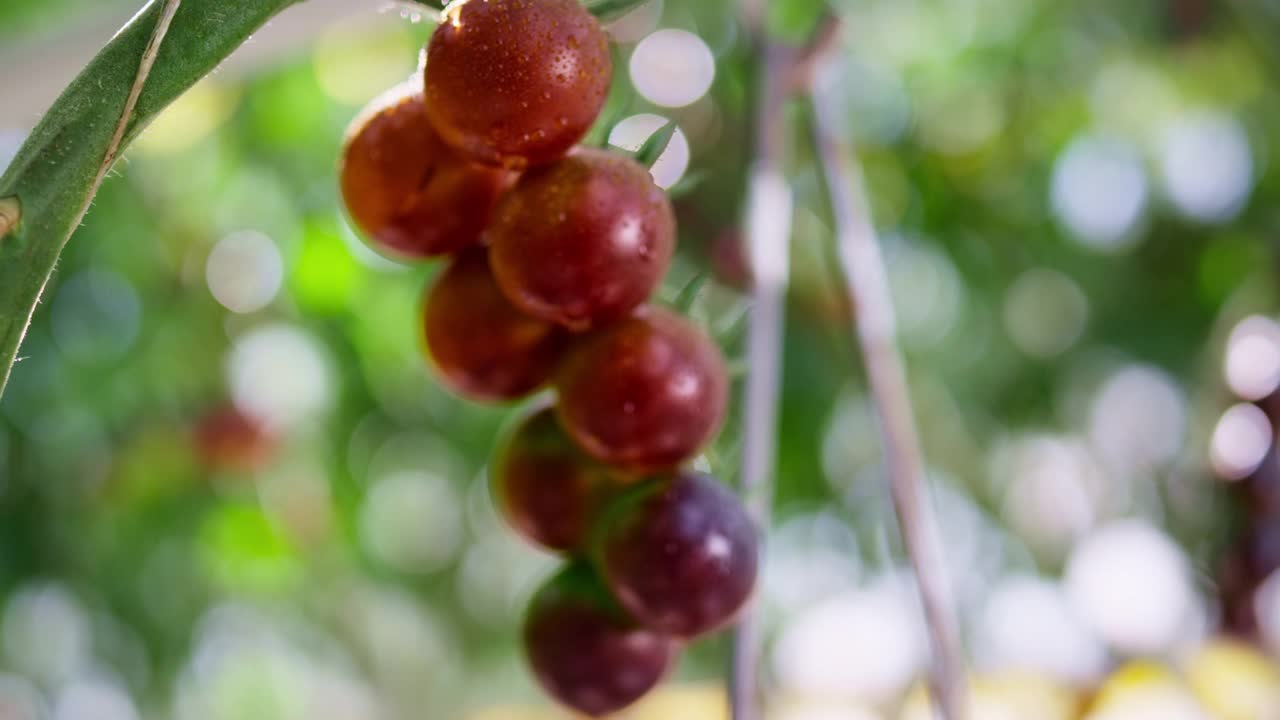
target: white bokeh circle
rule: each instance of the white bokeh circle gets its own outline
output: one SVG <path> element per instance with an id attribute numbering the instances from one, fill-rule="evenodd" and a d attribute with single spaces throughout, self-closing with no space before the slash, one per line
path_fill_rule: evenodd
<path id="1" fill-rule="evenodd" d="M 1051 201 L 1055 214 L 1076 240 L 1086 247 L 1106 251 L 1120 250 L 1131 246 L 1137 240 L 1135 232 L 1147 206 L 1148 180 L 1140 155 L 1129 143 L 1112 137 L 1086 136 L 1073 141 L 1057 160 L 1052 174 Z"/>
<path id="2" fill-rule="evenodd" d="M 664 189 L 669 188 L 677 183 L 684 175 L 689 167 L 691 151 L 688 139 L 683 131 L 678 126 L 667 147 L 650 168 L 650 172 L 656 185 Z M 608 140 L 609 144 L 620 149 L 633 152 L 639 150 L 654 133 L 668 123 L 668 119 L 656 114 L 644 113 L 628 117 L 619 122 L 611 129 Z"/>
<path id="3" fill-rule="evenodd" d="M 211 251 L 206 264 L 206 279 L 210 292 L 221 305 L 235 313 L 251 313 L 268 305 L 275 297 L 282 285 L 284 270 L 281 254 L 271 239 L 259 232 L 247 231 L 231 234 L 219 241 Z"/>
<path id="4" fill-rule="evenodd" d="M 636 89 L 643 97 L 656 105 L 664 107 L 684 107 L 702 98 L 711 87 L 716 71 L 715 58 L 707 44 L 697 35 L 684 30 L 668 28 L 656 31 L 639 42 L 631 56 L 629 68 L 632 81 Z"/>

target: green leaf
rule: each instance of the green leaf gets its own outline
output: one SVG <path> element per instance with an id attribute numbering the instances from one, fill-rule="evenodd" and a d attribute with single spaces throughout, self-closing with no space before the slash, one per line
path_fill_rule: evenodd
<path id="1" fill-rule="evenodd" d="M 586 5 L 587 9 L 600 20 L 605 22 L 617 19 L 653 0 L 587 0 Z"/>
<path id="2" fill-rule="evenodd" d="M 735 358 L 728 361 L 726 366 L 731 380 L 738 380 L 746 377 L 748 370 L 748 364 L 745 358 Z"/>
<path id="3" fill-rule="evenodd" d="M 634 159 L 647 167 L 652 167 L 665 151 L 670 143 L 678 127 L 674 122 L 669 121 L 650 136 L 634 155 Z"/>
<path id="4" fill-rule="evenodd" d="M 742 311 L 712 329 L 712 333 L 718 343 L 723 347 L 734 346 L 742 342 L 749 327 L 749 312 L 745 307 Z"/>
<path id="5" fill-rule="evenodd" d="M 708 174 L 703 171 L 695 171 L 687 174 L 674 185 L 668 188 L 667 193 L 672 200 L 682 198 L 690 194 L 703 184 L 708 178 Z"/>
<path id="6" fill-rule="evenodd" d="M 708 280 L 708 274 L 705 272 L 700 272 L 689 280 L 681 290 L 673 302 L 673 307 L 681 313 L 687 315 L 691 309 L 698 296 Z"/>
<path id="7" fill-rule="evenodd" d="M 0 393 L 4 388 L 24 334 L 65 243 L 80 222 L 94 193 L 98 173 L 163 6 L 154 0 L 143 9 L 100 52 L 61 95 L 28 138 L 0 180 L 0 199 L 18 198 L 23 217 L 15 230 L 0 238 Z M 120 148 L 121 153 L 157 114 L 218 65 L 273 16 L 300 0 L 185 0 L 176 13 L 131 118 Z"/>
<path id="8" fill-rule="evenodd" d="M 448 3 L 447 0 L 399 0 L 408 5 L 421 5 L 436 10 L 443 10 Z"/>

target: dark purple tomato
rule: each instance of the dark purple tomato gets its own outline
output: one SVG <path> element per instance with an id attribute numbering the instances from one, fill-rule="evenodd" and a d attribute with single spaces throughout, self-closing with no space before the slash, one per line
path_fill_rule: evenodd
<path id="1" fill-rule="evenodd" d="M 678 653 L 678 643 L 670 638 L 638 626 L 618 608 L 591 569 L 583 563 L 570 566 L 549 581 L 534 597 L 525 620 L 524 643 L 528 661 L 539 682 L 553 698 L 576 711 L 591 717 L 599 717 L 619 711 L 639 699 L 657 685 L 673 663 Z"/>
<path id="2" fill-rule="evenodd" d="M 427 351 L 442 380 L 457 393 L 477 401 L 500 402 L 522 397 L 544 385 L 552 375 L 567 343 L 568 333 L 553 324 L 527 316 L 516 310 L 499 290 L 490 271 L 486 250 L 478 248 L 459 255 L 428 291 L 423 312 Z"/>
<path id="3" fill-rule="evenodd" d="M 351 125 L 345 145 L 340 172 L 341 191 L 350 219 L 377 250 L 399 259 L 416 260 L 456 252 L 477 243 L 484 228 L 488 225 L 499 197 L 514 182 L 515 174 L 468 162 L 442 142 L 429 124 L 421 92 L 406 84 L 375 100 Z"/>
<path id="4" fill-rule="evenodd" d="M 564 428 L 585 451 L 604 462 L 633 471 L 656 470 L 673 467 L 697 453 L 714 435 L 722 422 L 726 408 L 729 382 L 724 360 L 716 344 L 692 323 L 669 311 L 649 306 L 626 319 L 582 338 L 567 354 L 556 377 L 559 400 L 558 410 Z"/>
<path id="5" fill-rule="evenodd" d="M 447 143 L 478 162 L 518 169 L 553 161 L 565 153 L 583 137 L 595 121 L 607 97 L 613 72 L 607 36 L 595 18 L 576 0 L 456 0 L 444 10 L 444 18 L 429 41 L 425 71 L 425 89 L 431 121 Z"/>
<path id="6" fill-rule="evenodd" d="M 491 473 L 491 485 L 494 501 L 509 524 L 529 540 L 551 550 L 566 552 L 583 548 L 591 527 L 602 505 L 620 485 L 605 466 L 582 452 L 563 431 L 552 407 L 545 407 L 528 416 L 505 438 L 495 455 Z"/>
<path id="7" fill-rule="evenodd" d="M 688 639 L 717 629 L 731 622 L 751 596 L 757 578 L 759 545 L 756 528 L 738 498 L 712 476 L 686 471 L 643 485 L 620 497 L 608 510 L 596 536 L 595 558 L 605 582 L 626 611 L 646 628 Z"/>
<path id="8" fill-rule="evenodd" d="M 668 269 L 675 245 L 675 219 L 670 203 L 664 192 L 653 183 L 647 169 L 627 157 L 597 149 L 583 148 L 550 166 L 527 172 L 500 204 L 487 236 L 492 247 L 494 270 L 500 285 L 515 305 L 530 314 L 579 331 L 622 317 L 649 298 Z"/>

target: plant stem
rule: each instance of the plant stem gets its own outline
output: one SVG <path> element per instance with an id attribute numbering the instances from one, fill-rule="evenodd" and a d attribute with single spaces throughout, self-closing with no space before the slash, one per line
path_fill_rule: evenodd
<path id="1" fill-rule="evenodd" d="M 753 280 L 749 315 L 741 488 L 747 508 L 762 534 L 767 533 L 773 501 L 786 287 L 789 273 L 789 245 L 793 206 L 792 192 L 782 170 L 785 137 L 782 112 L 787 93 L 784 81 L 790 57 L 785 48 L 771 43 L 755 25 L 757 52 L 762 59 L 756 93 L 754 154 L 748 184 L 744 220 Z M 734 631 L 729 672 L 729 697 L 733 720 L 759 720 L 762 705 L 758 684 L 762 639 L 759 612 L 748 606 Z M 758 20 L 763 9 L 750 4 L 745 10 L 748 20 Z"/>
<path id="2" fill-rule="evenodd" d="M 157 114 L 220 63 L 274 15 L 300 0 L 186 0 L 178 10 L 175 3 L 153 0 L 122 29 L 66 89 L 30 135 L 0 180 L 0 199 L 18 198 L 23 221 L 5 235 L 0 233 L 0 390 L 2 394 L 28 325 L 64 245 L 85 214 L 103 172 Z M 151 47 L 170 11 L 173 15 L 162 45 Z M 143 69 L 149 55 L 156 65 L 149 73 Z M 134 83 L 141 75 L 145 83 Z"/>
<path id="3" fill-rule="evenodd" d="M 8 233 L 16 228 L 21 219 L 22 214 L 21 209 L 21 204 L 17 197 L 7 197 L 5 198 L 0 198 L 0 241 L 2 241 Z"/>
<path id="4" fill-rule="evenodd" d="M 926 468 L 913 415 L 904 361 L 896 340 L 896 323 L 885 264 L 871 218 L 862 175 L 853 155 L 842 143 L 831 121 L 830 94 L 809 93 L 812 134 L 831 204 L 838 240 L 840 262 L 854 316 L 854 323 L 880 428 L 893 503 L 908 555 L 914 570 L 932 650 L 932 665 L 929 682 L 933 698 L 944 720 L 963 720 L 968 706 L 964 666 L 955 611 L 942 556 L 937 527 L 927 496 Z"/>
<path id="5" fill-rule="evenodd" d="M 87 212 L 89 202 L 100 187 L 103 180 L 119 156 L 124 136 L 131 122 L 133 113 L 162 44 L 172 24 L 173 19 L 183 0 L 162 0 L 163 4 L 151 36 L 140 60 L 136 74 L 131 86 L 123 109 L 102 161 L 82 214 Z"/>
<path id="6" fill-rule="evenodd" d="M 603 22 L 609 22 L 620 18 L 652 0 L 589 0 L 586 4 L 588 10 Z"/>

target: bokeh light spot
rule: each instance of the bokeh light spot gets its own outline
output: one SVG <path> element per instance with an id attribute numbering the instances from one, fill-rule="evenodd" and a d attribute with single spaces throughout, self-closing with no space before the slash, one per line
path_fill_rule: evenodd
<path id="1" fill-rule="evenodd" d="M 1088 136 L 1075 140 L 1058 159 L 1053 172 L 1051 187 L 1051 200 L 1054 211 L 1059 219 L 1080 243 L 1093 249 L 1107 251 L 1123 249 L 1137 241 L 1135 231 L 1147 205 L 1148 181 L 1140 156 L 1130 144 L 1119 139 Z"/>
<path id="2" fill-rule="evenodd" d="M 1227 384 L 1241 398 L 1254 401 L 1263 399 L 1280 387 L 1280 325 L 1267 317 L 1256 315 L 1247 317 L 1235 326 L 1228 338 L 1224 363 L 1224 373 Z"/>
<path id="3" fill-rule="evenodd" d="M 978 654 L 984 669 L 991 671 L 1037 671 L 1062 682 L 1084 686 L 1096 681 L 1105 672 L 1107 658 L 1105 650 L 1097 638 L 1084 626 L 1071 607 L 1061 586 L 1050 580 L 1029 576 L 1012 576 L 1004 579 L 992 590 L 978 621 Z"/>
<path id="4" fill-rule="evenodd" d="M 504 529 L 494 528 L 482 536 L 467 549 L 461 564 L 457 589 L 459 602 L 475 620 L 494 626 L 511 628 L 517 623 L 529 598 L 545 578 L 552 573 L 557 564 L 552 556 L 541 552 Z"/>
<path id="5" fill-rule="evenodd" d="M 930 246 L 900 237 L 886 238 L 886 258 L 890 285 L 904 343 L 910 347 L 919 348 L 935 347 L 941 344 L 960 321 L 967 303 L 966 287 L 950 257 Z"/>
<path id="6" fill-rule="evenodd" d="M 1067 592 L 1074 610 L 1096 633 L 1113 647 L 1125 653 L 1158 655 L 1189 639 L 1187 633 L 1192 624 L 1195 600 L 1188 561 L 1182 550 L 1165 534 L 1144 521 L 1127 520 L 1101 528 L 1079 544 L 1069 560 L 1065 575 Z"/>
<path id="7" fill-rule="evenodd" d="M 884 578 L 867 589 L 838 595 L 807 611 L 792 616 L 779 638 L 773 653 L 773 665 L 781 686 L 792 691 L 816 695 L 836 695 L 878 702 L 889 700 L 905 689 L 921 670 L 926 659 L 926 650 L 916 608 L 908 588 L 895 579 Z"/>
<path id="8" fill-rule="evenodd" d="M 1222 113 L 1204 112 L 1178 118 L 1163 135 L 1162 166 L 1164 186 L 1169 197 L 1181 213 L 1188 217 L 1205 222 L 1214 223 L 1230 220 L 1238 214 L 1248 198 L 1253 180 L 1253 161 L 1248 137 L 1243 127 L 1236 119 Z"/>
<path id="9" fill-rule="evenodd" d="M 1073 543 L 1093 526 L 1103 508 L 1105 482 L 1103 472 L 1085 444 L 1076 438 L 1045 435 L 1035 435 L 1019 438 L 998 449 L 993 458 L 993 474 L 1004 486 L 1003 512 L 1011 528 L 1035 550 L 1052 558 L 1059 558 Z"/>
<path id="10" fill-rule="evenodd" d="M 10 597 L 3 616 L 2 637 L 7 666 L 19 670 L 29 677 L 53 685 L 68 679 L 85 666 L 89 658 L 91 641 L 89 620 L 79 602 L 61 584 L 24 585 Z"/>
<path id="11" fill-rule="evenodd" d="M 1123 57 L 1102 66 L 1089 89 L 1089 102 L 1091 114 L 1097 125 L 1127 137 L 1151 136 L 1177 109 L 1180 101 L 1177 90 L 1163 70 L 1151 64 Z"/>
<path id="12" fill-rule="evenodd" d="M 85 364 L 119 359 L 127 353 L 136 340 L 141 326 L 142 302 L 132 284 L 122 276 L 109 270 L 92 269 L 80 272 L 66 279 L 58 290 L 51 309 L 52 335 L 58 348 L 68 359 Z"/>
<path id="13" fill-rule="evenodd" d="M 1006 122 L 1003 98 L 982 78 L 956 78 L 948 75 L 946 79 L 921 97 L 918 115 L 918 131 L 924 144 L 941 154 L 955 156 L 977 151 L 1000 133 Z"/>
<path id="14" fill-rule="evenodd" d="M 400 472 L 382 478 L 371 487 L 360 513 L 360 530 L 366 546 L 378 560 L 397 571 L 419 574 L 437 571 L 452 561 L 461 544 L 463 531 L 461 516 L 457 509 L 461 500 L 452 487 L 443 479 L 435 475 L 421 472 Z"/>
<path id="15" fill-rule="evenodd" d="M 293 646 L 282 627 L 252 607 L 233 604 L 224 604 L 211 608 L 201 620 L 188 669 L 179 679 L 176 702 L 179 718 L 209 718 L 213 720 L 229 720 L 233 718 L 259 718 L 270 720 L 316 716 L 305 713 L 308 675 L 311 668 L 307 655 Z"/>
<path id="16" fill-rule="evenodd" d="M 0 674 L 0 718 L 7 720 L 41 720 L 46 717 L 40 692 L 33 683 L 25 678 L 16 675 Z"/>
<path id="17" fill-rule="evenodd" d="M 464 665 L 464 659 L 451 631 L 454 627 L 435 613 L 433 607 L 421 604 L 406 592 L 391 585 L 360 588 L 351 598 L 345 613 L 345 624 L 365 657 L 369 659 L 374 674 L 382 688 L 394 689 L 397 701 L 412 700 L 418 705 L 438 699 L 437 691 L 456 680 Z"/>
<path id="18" fill-rule="evenodd" d="M 1260 584 L 1253 597 L 1253 606 L 1254 614 L 1257 619 L 1258 628 L 1266 647 L 1273 653 L 1280 653 L 1280 570 L 1275 570 Z"/>
<path id="19" fill-rule="evenodd" d="M 211 251 L 206 266 L 206 279 L 210 292 L 221 305 L 236 313 L 251 313 L 269 305 L 280 289 L 283 277 L 283 259 L 272 240 L 260 232 L 246 231 L 232 234 L 219 241 Z"/>
<path id="20" fill-rule="evenodd" d="M 687 137 L 681 129 L 677 128 L 667 147 L 650 169 L 655 184 L 665 189 L 675 185 L 684 175 L 689 165 L 691 151 Z M 609 135 L 609 143 L 617 148 L 633 152 L 639 150 L 646 140 L 667 123 L 668 119 L 655 114 L 639 114 L 624 119 L 612 128 Z"/>
<path id="21" fill-rule="evenodd" d="M 859 543 L 856 534 L 835 512 L 826 511 L 815 513 L 798 515 L 787 520 L 776 529 L 766 547 L 765 568 L 762 589 L 769 604 L 787 615 L 802 611 L 835 594 L 853 589 L 862 572 Z"/>
<path id="22" fill-rule="evenodd" d="M 643 97 L 656 105 L 667 107 L 683 107 L 691 104 L 706 94 L 714 80 L 716 69 L 714 56 L 705 42 L 695 34 L 680 29 L 663 29 L 649 35 L 637 45 L 630 59 L 630 75 L 635 88 Z"/>
<path id="23" fill-rule="evenodd" d="M 56 698 L 52 715 L 53 720 L 136 720 L 139 716 L 133 700 L 125 689 L 114 683 L 99 679 L 86 679 L 73 682 L 62 688 Z"/>
<path id="24" fill-rule="evenodd" d="M 134 146 L 145 154 L 161 155 L 174 153 L 187 149 L 211 134 L 230 118 L 238 105 L 239 95 L 234 86 L 210 78 L 198 83 L 180 97 L 152 121 L 138 138 Z"/>
<path id="25" fill-rule="evenodd" d="M 1183 447 L 1187 426 L 1186 398 L 1181 387 L 1164 371 L 1148 365 L 1132 365 L 1120 369 L 1109 376 L 1094 398 L 1089 419 L 1089 439 L 1104 464 L 1115 477 L 1131 481 L 1135 475 L 1147 473 L 1172 461 Z"/>
<path id="26" fill-rule="evenodd" d="M 297 328 L 286 325 L 269 325 L 251 330 L 238 338 L 227 358 L 227 376 L 233 400 L 239 410 L 274 430 L 287 430 L 313 418 L 329 408 L 333 393 L 333 375 L 328 357 L 323 347 L 312 336 Z"/>
<path id="27" fill-rule="evenodd" d="M 874 497 L 879 488 L 875 483 L 861 482 L 866 469 L 878 467 L 881 450 L 878 434 L 877 416 L 870 402 L 862 394 L 844 393 L 836 402 L 823 439 L 822 462 L 826 479 L 832 490 L 842 497 L 862 499 Z"/>
<path id="28" fill-rule="evenodd" d="M 1033 269 L 1019 275 L 1006 294 L 1004 306 L 1005 325 L 1011 339 L 1021 351 L 1032 357 L 1047 358 L 1061 354 L 1072 347 L 1083 334 L 1088 316 L 1088 299 L 1078 285 L 1069 277 L 1057 271 L 1046 269 Z"/>
<path id="29" fill-rule="evenodd" d="M 1273 444 L 1275 435 L 1271 422 L 1264 411 L 1253 404 L 1241 403 L 1228 408 L 1216 425 L 1210 440 L 1210 460 L 1215 473 L 1225 480 L 1239 480 L 1246 477 L 1260 466 Z"/>
<path id="30" fill-rule="evenodd" d="M 906 132 L 912 118 L 911 97 L 908 93 L 901 76 L 894 68 L 869 58 L 854 58 L 846 61 L 829 63 L 822 66 L 816 79 L 817 91 L 826 94 L 835 94 L 843 101 L 830 104 L 836 116 L 830 119 L 834 127 L 851 128 L 855 138 L 863 143 L 888 145 L 899 139 Z"/>

